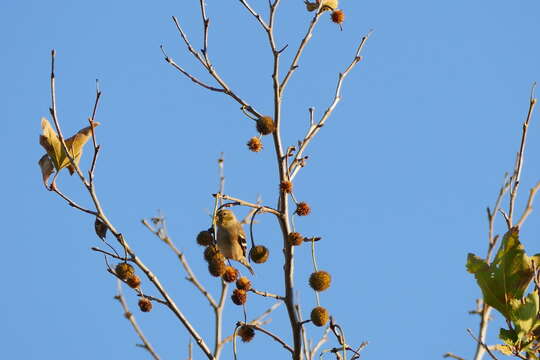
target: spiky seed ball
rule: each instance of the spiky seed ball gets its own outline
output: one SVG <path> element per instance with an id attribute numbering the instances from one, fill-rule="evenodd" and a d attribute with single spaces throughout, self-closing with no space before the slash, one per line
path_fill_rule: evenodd
<path id="1" fill-rule="evenodd" d="M 298 246 L 302 244 L 304 239 L 302 235 L 300 233 L 296 232 L 292 232 L 288 234 L 288 242 L 290 246 Z"/>
<path id="2" fill-rule="evenodd" d="M 139 309 L 143 312 L 150 312 L 152 309 L 152 303 L 149 299 L 145 298 L 140 298 L 140 299 L 138 302 Z"/>
<path id="3" fill-rule="evenodd" d="M 345 15 L 343 11 L 339 9 L 337 9 L 333 11 L 331 15 L 331 20 L 335 23 L 340 25 L 344 22 L 345 18 Z"/>
<path id="4" fill-rule="evenodd" d="M 217 257 L 215 257 L 209 261 L 209 266 L 208 268 L 211 275 L 215 277 L 222 277 L 225 272 L 227 267 L 225 263 L 222 258 Z"/>
<path id="5" fill-rule="evenodd" d="M 311 320 L 315 326 L 321 327 L 325 325 L 328 321 L 329 320 L 329 316 L 328 312 L 324 307 L 318 306 L 313 309 L 310 316 Z"/>
<path id="6" fill-rule="evenodd" d="M 215 258 L 221 259 L 223 262 L 224 258 L 223 256 L 219 251 L 219 250 L 216 246 L 212 245 L 206 248 L 204 252 L 204 259 L 208 262 Z"/>
<path id="7" fill-rule="evenodd" d="M 320 292 L 325 290 L 329 288 L 331 283 L 331 276 L 328 272 L 324 271 L 318 271 L 313 273 L 312 273 L 309 279 L 309 283 L 312 288 L 316 291 Z"/>
<path id="8" fill-rule="evenodd" d="M 259 264 L 266 262 L 269 256 L 269 251 L 265 246 L 259 245 L 258 246 L 252 247 L 249 254 L 250 258 L 256 263 Z"/>
<path id="9" fill-rule="evenodd" d="M 297 204 L 297 207 L 295 213 L 299 216 L 306 216 L 310 214 L 311 210 L 311 209 L 307 203 L 305 202 L 301 202 Z"/>
<path id="10" fill-rule="evenodd" d="M 132 288 L 134 288 L 135 289 L 140 287 L 141 283 L 141 278 L 134 274 L 132 275 L 126 279 L 127 284 Z"/>
<path id="11" fill-rule="evenodd" d="M 209 231 L 205 230 L 199 233 L 196 238 L 197 243 L 202 246 L 208 246 L 212 245 L 214 240 L 212 235 Z"/>
<path id="12" fill-rule="evenodd" d="M 257 137 L 252 137 L 247 143 L 247 145 L 250 151 L 255 152 L 259 152 L 263 149 L 263 145 L 261 140 Z"/>
<path id="13" fill-rule="evenodd" d="M 237 334 L 237 335 L 241 337 L 242 342 L 250 342 L 254 337 L 255 336 L 255 332 L 252 327 L 246 326 L 247 325 L 243 325 L 238 329 Z"/>
<path id="14" fill-rule="evenodd" d="M 263 135 L 267 135 L 273 133 L 275 129 L 275 125 L 273 120 L 272 117 L 268 116 L 262 116 L 257 120 L 256 125 L 257 131 Z"/>
<path id="15" fill-rule="evenodd" d="M 280 183 L 280 190 L 284 192 L 285 193 L 291 193 L 293 188 L 293 185 L 291 181 L 285 180 Z"/>
<path id="16" fill-rule="evenodd" d="M 232 292 L 231 298 L 234 304 L 238 305 L 242 305 L 246 303 L 247 299 L 247 295 L 246 291 L 238 289 L 234 289 L 233 294 Z"/>
<path id="17" fill-rule="evenodd" d="M 231 266 L 226 266 L 224 274 L 222 276 L 223 280 L 226 282 L 230 283 L 236 281 L 238 277 L 238 273 L 239 274 L 237 269 Z"/>
<path id="18" fill-rule="evenodd" d="M 129 277 L 133 275 L 134 275 L 135 271 L 133 267 L 129 264 L 124 262 L 117 264 L 115 268 L 115 271 L 117 275 L 120 279 L 125 280 Z"/>
<path id="19" fill-rule="evenodd" d="M 240 277 L 236 282 L 236 287 L 241 290 L 248 291 L 252 288 L 252 285 L 250 280 L 246 277 Z"/>

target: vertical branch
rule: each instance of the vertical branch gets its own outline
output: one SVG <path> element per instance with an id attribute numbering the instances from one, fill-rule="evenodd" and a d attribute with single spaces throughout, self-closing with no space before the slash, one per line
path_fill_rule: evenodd
<path id="1" fill-rule="evenodd" d="M 534 90 L 537 83 L 534 83 L 531 90 L 531 94 L 530 98 L 529 107 L 526 119 L 522 126 L 522 133 L 520 147 L 517 156 L 516 164 L 512 178 L 513 185 L 510 191 L 510 199 L 508 216 L 509 220 L 509 227 L 513 227 L 513 215 L 514 211 L 515 203 L 520 182 L 520 178 L 523 165 L 523 161 L 525 149 L 528 126 L 531 119 L 533 111 L 537 101 L 534 97 Z"/>

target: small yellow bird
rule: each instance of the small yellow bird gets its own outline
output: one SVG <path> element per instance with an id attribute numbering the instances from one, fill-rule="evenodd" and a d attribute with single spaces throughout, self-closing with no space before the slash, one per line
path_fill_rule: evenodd
<path id="1" fill-rule="evenodd" d="M 218 211 L 216 215 L 217 235 L 217 244 L 220 251 L 225 258 L 237 261 L 244 265 L 250 272 L 253 276 L 255 274 L 246 257 L 247 245 L 245 233 L 241 224 L 231 210 L 222 209 Z"/>

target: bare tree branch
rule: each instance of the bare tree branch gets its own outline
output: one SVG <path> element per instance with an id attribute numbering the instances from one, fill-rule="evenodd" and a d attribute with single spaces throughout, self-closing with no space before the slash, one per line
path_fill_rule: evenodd
<path id="1" fill-rule="evenodd" d="M 333 100 L 329 107 L 326 110 L 317 124 L 311 125 L 306 135 L 302 141 L 298 150 L 288 170 L 292 181 L 301 167 L 301 163 L 302 155 L 313 138 L 324 125 L 327 120 L 341 99 L 341 90 L 344 80 L 353 68 L 360 62 L 361 58 L 360 54 L 366 42 L 371 34 L 371 32 L 363 37 L 356 51 L 354 59 L 344 72 L 339 74 L 337 85 Z"/>
<path id="2" fill-rule="evenodd" d="M 292 347 L 288 345 L 285 341 L 278 336 L 271 332 L 255 324 L 252 324 L 244 322 L 239 322 L 238 321 L 237 326 L 246 326 L 263 333 L 267 335 L 280 344 L 287 350 L 293 354 L 294 354 L 294 351 Z"/>
<path id="3" fill-rule="evenodd" d="M 122 291 L 121 283 L 119 280 L 117 283 L 117 294 L 115 297 L 116 300 L 118 300 L 124 311 L 125 316 L 131 324 L 133 328 L 137 335 L 143 343 L 141 347 L 148 351 L 151 356 L 156 360 L 160 359 L 150 343 L 147 339 L 136 321 L 134 315 L 130 312 L 126 302 L 123 296 Z"/>
<path id="4" fill-rule="evenodd" d="M 508 215 L 510 222 L 510 227 L 514 226 L 513 225 L 513 217 L 515 202 L 517 196 L 523 164 L 524 155 L 526 142 L 527 132 L 532 115 L 537 101 L 534 97 L 534 90 L 537 83 L 534 83 L 531 90 L 531 94 L 529 103 L 529 107 L 526 119 L 522 127 L 522 133 L 519 151 L 517 156 L 515 169 L 512 178 L 513 185 L 510 191 L 509 205 L 509 209 Z"/>

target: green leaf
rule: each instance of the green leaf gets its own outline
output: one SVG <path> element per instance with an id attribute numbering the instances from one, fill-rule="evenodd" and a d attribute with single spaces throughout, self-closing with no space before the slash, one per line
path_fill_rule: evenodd
<path id="1" fill-rule="evenodd" d="M 467 263 L 466 265 L 467 271 L 473 274 L 483 270 L 484 271 L 489 269 L 489 266 L 484 259 L 481 258 L 472 253 L 469 253 L 467 259 Z"/>
<path id="2" fill-rule="evenodd" d="M 499 338 L 507 345 L 511 347 L 515 347 L 515 346 L 518 341 L 517 335 L 516 334 L 513 330 L 509 330 L 502 328 L 501 327 L 499 334 Z"/>
<path id="3" fill-rule="evenodd" d="M 484 260 L 473 254 L 468 254 L 467 266 L 467 270 L 475 275 L 476 280 L 482 291 L 485 302 L 499 311 L 505 318 L 510 319 L 510 313 L 511 309 L 509 303 L 511 299 L 521 299 L 533 276 L 533 272 L 531 260 L 525 253 L 523 246 L 518 240 L 518 229 L 511 229 L 504 236 L 500 247 L 493 262 L 489 266 Z"/>
<path id="4" fill-rule="evenodd" d="M 519 241 L 519 233 L 517 229 L 513 228 L 505 234 L 500 248 L 493 262 L 492 266 L 496 267 L 498 271 L 494 272 L 495 276 L 495 280 L 500 281 L 504 286 L 508 299 L 521 299 L 533 277 L 533 271 L 530 258 L 526 254 L 523 246 Z"/>
<path id="5" fill-rule="evenodd" d="M 511 299 L 509 303 L 511 308 L 510 315 L 510 319 L 514 324 L 518 339 L 522 342 L 528 341 L 529 335 L 536 325 L 537 319 L 537 315 L 539 311 L 539 297 L 537 292 L 535 290 L 523 299 Z"/>

